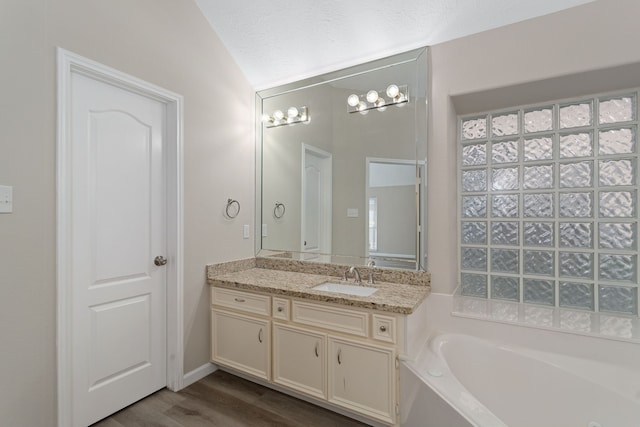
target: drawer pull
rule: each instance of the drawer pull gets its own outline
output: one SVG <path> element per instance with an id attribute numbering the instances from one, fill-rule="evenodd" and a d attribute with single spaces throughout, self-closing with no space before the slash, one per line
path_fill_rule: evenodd
<path id="1" fill-rule="evenodd" d="M 379 330 L 382 332 L 386 332 L 387 329 L 386 326 L 382 325 L 379 328 Z"/>
<path id="2" fill-rule="evenodd" d="M 259 342 L 261 343 L 263 342 L 262 338 L 262 334 L 263 330 L 261 327 L 259 331 L 258 338 Z"/>
<path id="3" fill-rule="evenodd" d="M 338 350 L 337 358 L 338 364 L 341 364 L 341 349 Z"/>
<path id="4" fill-rule="evenodd" d="M 247 300 L 240 298 L 236 298 L 234 299 L 236 302 L 243 303 Z"/>
<path id="5" fill-rule="evenodd" d="M 285 309 L 281 306 L 278 306 L 277 309 L 278 312 L 281 312 Z"/>
<path id="6" fill-rule="evenodd" d="M 315 356 L 318 357 L 319 357 L 318 347 L 318 343 L 316 343 L 315 348 Z"/>

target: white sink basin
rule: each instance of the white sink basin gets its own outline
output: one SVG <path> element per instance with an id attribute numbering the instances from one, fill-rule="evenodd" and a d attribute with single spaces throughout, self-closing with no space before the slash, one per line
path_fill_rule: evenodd
<path id="1" fill-rule="evenodd" d="M 330 292 L 359 296 L 369 296 L 376 292 L 378 289 L 374 287 L 353 285 L 343 283 L 325 282 L 312 288 L 314 290 Z"/>

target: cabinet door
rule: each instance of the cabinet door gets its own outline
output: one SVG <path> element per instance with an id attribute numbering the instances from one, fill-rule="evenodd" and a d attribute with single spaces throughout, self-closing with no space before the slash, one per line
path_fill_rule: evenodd
<path id="1" fill-rule="evenodd" d="M 270 369 L 270 321 L 228 312 L 222 310 L 212 309 L 212 361 L 222 364 L 264 379 L 269 380 Z"/>
<path id="2" fill-rule="evenodd" d="M 273 328 L 273 346 L 274 350 L 273 373 L 273 382 L 315 397 L 326 399 L 326 335 L 291 326 L 274 323 Z"/>
<path id="3" fill-rule="evenodd" d="M 395 360 L 395 349 L 359 343 L 345 339 L 329 336 L 328 343 L 329 401 L 344 407 L 390 424 L 395 422 L 396 383 Z"/>

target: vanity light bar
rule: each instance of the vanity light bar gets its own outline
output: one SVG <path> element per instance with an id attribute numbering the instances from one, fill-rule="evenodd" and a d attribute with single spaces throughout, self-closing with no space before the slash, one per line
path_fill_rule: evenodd
<path id="1" fill-rule="evenodd" d="M 408 85 L 402 85 L 390 84 L 385 91 L 370 90 L 365 94 L 358 95 L 354 94 L 349 95 L 347 99 L 348 109 L 349 114 L 358 112 L 363 113 L 369 110 L 376 109 L 383 112 L 389 105 L 396 105 L 400 106 L 409 102 Z"/>
<path id="2" fill-rule="evenodd" d="M 307 106 L 303 106 L 299 108 L 295 107 L 289 107 L 286 114 L 281 110 L 277 110 L 271 115 L 265 113 L 262 117 L 262 121 L 266 126 L 268 128 L 299 123 L 308 122 L 310 119 Z"/>

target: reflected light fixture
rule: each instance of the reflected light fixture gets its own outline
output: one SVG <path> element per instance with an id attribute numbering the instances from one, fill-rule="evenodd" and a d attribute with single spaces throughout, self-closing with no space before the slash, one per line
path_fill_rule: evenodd
<path id="1" fill-rule="evenodd" d="M 268 128 L 299 123 L 309 122 L 310 118 L 308 109 L 305 105 L 299 108 L 293 106 L 288 108 L 286 114 L 281 110 L 276 110 L 270 115 L 267 113 L 263 114 L 261 120 L 266 126 Z"/>
<path id="2" fill-rule="evenodd" d="M 370 90 L 363 95 L 353 94 L 349 95 L 347 99 L 348 111 L 351 113 L 359 112 L 365 114 L 368 110 L 375 109 L 379 111 L 384 111 L 388 106 L 393 105 L 401 106 L 409 102 L 408 89 L 408 85 L 402 85 L 390 84 L 385 91 Z"/>

